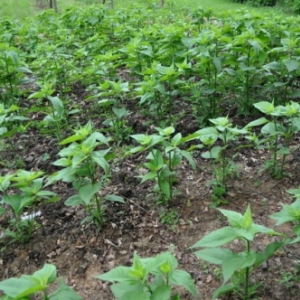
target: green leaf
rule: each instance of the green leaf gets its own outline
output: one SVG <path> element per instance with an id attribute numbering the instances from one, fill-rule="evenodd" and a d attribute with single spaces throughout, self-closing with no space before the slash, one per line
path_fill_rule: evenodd
<path id="1" fill-rule="evenodd" d="M 5 294 L 15 299 L 21 299 L 27 296 L 46 289 L 48 284 L 54 282 L 56 277 L 56 270 L 55 266 L 49 264 L 45 264 L 43 268 L 32 275 L 23 275 L 19 278 L 11 278 L 0 282 L 0 290 L 4 291 Z"/>
<path id="2" fill-rule="evenodd" d="M 219 298 L 220 296 L 232 291 L 235 289 L 236 289 L 236 285 L 232 284 L 226 284 L 228 285 L 223 285 L 218 288 L 213 294 L 213 299 Z"/>
<path id="3" fill-rule="evenodd" d="M 232 251 L 228 249 L 218 248 L 207 248 L 209 249 L 204 249 L 194 252 L 194 253 L 197 257 L 214 264 L 221 264 L 232 255 Z"/>
<path id="4" fill-rule="evenodd" d="M 201 154 L 202 157 L 206 159 L 218 159 L 220 156 L 222 149 L 222 147 L 220 146 L 216 146 L 212 147 L 210 151 L 205 152 Z"/>
<path id="5" fill-rule="evenodd" d="M 139 177 L 143 180 L 140 182 L 142 183 L 148 180 L 152 180 L 157 177 L 157 176 L 156 172 L 150 172 L 146 173 L 146 174 L 142 176 L 137 176 Z"/>
<path id="6" fill-rule="evenodd" d="M 107 281 L 111 282 L 115 282 L 128 283 L 130 284 L 135 282 L 137 280 L 135 280 L 129 275 L 129 271 L 132 269 L 129 267 L 119 266 L 101 275 L 99 275 L 93 276 L 96 278 Z"/>
<path id="7" fill-rule="evenodd" d="M 261 111 L 261 112 L 269 115 L 273 113 L 275 108 L 273 102 L 271 103 L 266 101 L 263 101 L 253 104 L 255 107 L 256 108 Z"/>
<path id="8" fill-rule="evenodd" d="M 183 270 L 180 270 L 176 269 L 170 274 L 169 278 L 169 282 L 175 285 L 182 286 L 187 290 L 193 295 L 196 296 L 197 294 L 196 288 L 193 280 L 190 274 Z"/>
<path id="9" fill-rule="evenodd" d="M 32 276 L 37 278 L 40 280 L 44 280 L 48 283 L 46 284 L 53 283 L 54 283 L 56 279 L 57 275 L 56 267 L 54 265 L 50 264 L 45 264 L 43 268 L 35 272 Z"/>
<path id="10" fill-rule="evenodd" d="M 78 195 L 74 195 L 70 197 L 65 201 L 65 205 L 67 206 L 71 206 L 84 205 L 85 203 L 82 198 Z"/>
<path id="11" fill-rule="evenodd" d="M 251 128 L 257 126 L 263 125 L 269 122 L 269 120 L 264 117 L 262 117 L 249 123 L 245 126 L 246 129 Z"/>
<path id="12" fill-rule="evenodd" d="M 54 163 L 53 161 L 53 165 L 64 167 L 68 167 L 72 165 L 72 163 L 71 159 L 63 157 L 64 158 L 61 158 L 57 160 Z"/>
<path id="13" fill-rule="evenodd" d="M 244 252 L 236 254 L 231 254 L 233 255 L 223 262 L 222 266 L 222 270 L 224 282 L 225 283 L 231 278 L 235 271 L 236 271 L 240 269 L 244 269 L 253 265 L 255 261 L 256 257 L 256 255 L 254 251 L 250 251 L 249 253 L 244 253 Z"/>
<path id="14" fill-rule="evenodd" d="M 274 254 L 277 250 L 281 248 L 285 243 L 286 242 L 282 241 L 280 242 L 275 242 L 271 243 L 266 247 L 264 252 L 263 253 L 259 252 L 256 253 L 256 256 L 255 267 L 257 267 L 260 265 Z"/>
<path id="15" fill-rule="evenodd" d="M 49 300 L 82 300 L 83 298 L 76 293 L 73 289 L 68 286 L 61 280 L 60 281 L 59 286 L 57 290 L 53 293 L 48 296 Z"/>
<path id="16" fill-rule="evenodd" d="M 92 152 L 91 156 L 92 160 L 96 162 L 104 171 L 106 175 L 108 175 L 110 167 L 107 161 L 100 151 L 96 151 L 98 152 Z"/>
<path id="17" fill-rule="evenodd" d="M 125 203 L 124 198 L 119 196 L 113 195 L 109 195 L 111 194 L 107 195 L 104 197 L 105 200 L 114 202 Z"/>
<path id="18" fill-rule="evenodd" d="M 102 182 L 97 182 L 99 183 L 91 184 L 87 184 L 83 186 L 79 189 L 79 194 L 80 198 L 84 201 L 86 205 L 89 205 L 91 201 L 91 200 L 96 193 L 100 190 L 102 186 Z"/>
<path id="19" fill-rule="evenodd" d="M 217 247 L 228 243 L 232 241 L 236 238 L 238 237 L 234 229 L 228 226 L 227 226 L 212 232 L 200 240 L 190 248 L 205 247 Z"/>
<path id="20" fill-rule="evenodd" d="M 216 128 L 214 127 L 208 127 L 201 129 L 196 132 L 195 134 L 198 134 L 199 136 L 200 141 L 205 145 L 209 146 L 213 145 L 216 140 L 217 140 L 218 136 L 218 132 Z"/>
<path id="21" fill-rule="evenodd" d="M 159 180 L 159 185 L 160 189 L 164 194 L 167 198 L 169 201 L 171 194 L 171 188 L 170 183 L 166 180 L 157 179 Z"/>
<path id="22" fill-rule="evenodd" d="M 121 283 L 113 284 L 111 287 L 111 289 L 115 298 L 119 300 L 124 300 L 139 299 L 139 297 L 137 298 L 131 298 L 131 292 L 139 293 L 139 296 L 143 295 L 142 297 L 144 297 L 144 286 L 141 282 L 134 282 L 136 283 L 129 284 L 125 283 Z M 149 300 L 149 298 L 146 299 Z"/>
<path id="23" fill-rule="evenodd" d="M 172 139 L 171 142 L 172 146 L 176 147 L 180 144 L 182 139 L 182 135 L 181 133 L 177 133 Z"/>
<path id="24" fill-rule="evenodd" d="M 160 285 L 162 286 L 158 286 L 153 292 L 150 298 L 152 300 L 169 300 L 171 296 L 171 287 L 167 285 Z M 134 299 L 140 299 L 138 298 L 131 298 Z"/>
<path id="25" fill-rule="evenodd" d="M 180 150 L 181 155 L 188 160 L 189 164 L 191 165 L 193 169 L 196 169 L 196 164 L 190 152 L 184 150 Z"/>
<path id="26" fill-rule="evenodd" d="M 283 59 L 283 63 L 286 67 L 289 73 L 290 72 L 294 71 L 298 69 L 299 69 L 299 62 L 296 60 L 287 59 Z"/>
<path id="27" fill-rule="evenodd" d="M 277 221 L 276 225 L 280 225 L 287 222 L 298 221 L 300 220 L 300 198 L 298 198 L 290 205 L 281 204 L 282 206 L 283 207 L 281 211 L 273 214 L 269 216 L 271 218 L 277 220 Z"/>
<path id="28" fill-rule="evenodd" d="M 51 103 L 53 106 L 54 110 L 58 112 L 60 114 L 62 114 L 64 110 L 64 107 L 62 102 L 57 96 L 53 97 L 52 96 L 48 96 L 47 98 Z"/>

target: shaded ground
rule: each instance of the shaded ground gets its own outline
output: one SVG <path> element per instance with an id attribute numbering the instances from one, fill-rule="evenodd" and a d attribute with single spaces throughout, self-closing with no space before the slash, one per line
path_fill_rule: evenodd
<path id="1" fill-rule="evenodd" d="M 113 171 L 110 184 L 105 192 L 112 192 L 125 198 L 127 204 L 109 204 L 106 211 L 107 223 L 101 232 L 97 232 L 92 226 L 88 227 L 80 224 L 85 212 L 79 207 L 75 208 L 64 206 L 64 201 L 74 193 L 71 186 L 60 182 L 53 186 L 53 190 L 62 197 L 59 203 L 45 205 L 41 208 L 42 214 L 36 221 L 41 225 L 36 231 L 32 240 L 27 245 L 11 244 L 0 256 L 0 279 L 32 273 L 48 262 L 57 265 L 59 275 L 85 299 L 94 300 L 113 299 L 107 284 L 92 277 L 105 272 L 118 265 L 130 265 L 134 250 L 143 257 L 148 257 L 172 248 L 180 264 L 180 268 L 190 272 L 196 283 L 199 293 L 198 299 L 210 299 L 213 292 L 221 283 L 219 268 L 199 261 L 188 248 L 206 234 L 225 225 L 225 220 L 217 210 L 211 207 L 211 189 L 205 185 L 212 179 L 212 165 L 200 157 L 200 153 L 195 152 L 194 156 L 198 167 L 195 171 L 183 162 L 178 169 L 179 181 L 176 188 L 181 191 L 168 208 L 157 206 L 153 197 L 146 196 L 151 194 L 152 184 L 148 182 L 141 184 L 137 177 L 144 155 L 136 155 L 115 161 L 112 166 Z M 239 177 L 228 181 L 229 192 L 226 199 L 230 204 L 222 207 L 243 213 L 247 205 L 251 204 L 254 222 L 270 227 L 275 223 L 267 216 L 281 209 L 279 202 L 291 203 L 292 199 L 285 193 L 287 189 L 299 186 L 299 155 L 295 154 L 288 158 L 286 169 L 290 175 L 279 181 L 274 179 L 262 169 L 264 161 L 268 158 L 268 152 L 247 149 L 238 154 L 235 161 L 239 169 Z M 295 245 L 278 251 L 275 256 L 254 273 L 253 280 L 262 284 L 258 293 L 258 299 L 296 299 L 299 292 L 299 284 L 291 279 L 284 284 L 279 283 L 290 273 L 296 276 L 296 268 L 299 263 L 300 249 Z M 50 174 L 56 169 L 49 163 L 55 160 L 58 151 L 55 139 L 43 136 L 33 128 L 24 134 L 17 137 L 14 142 L 25 163 L 25 169 L 41 169 Z M 150 130 L 144 124 L 142 117 L 137 111 L 131 115 L 130 123 L 134 128 L 134 133 L 140 133 Z M 185 135 L 198 129 L 188 113 L 176 128 Z M 178 212 L 179 220 L 178 224 L 161 224 L 159 216 L 164 208 L 168 212 Z M 254 244 L 255 249 L 262 250 L 275 237 L 258 236 Z M 12 160 L 11 151 L 3 152 L 2 173 L 9 172 L 8 161 Z M 281 226 L 276 230 L 291 234 L 291 226 Z M 182 299 L 194 299 L 183 291 Z M 241 249 L 240 243 L 233 243 L 233 249 Z M 5 226 L 7 220 L 1 218 L 0 225 Z M 102 120 L 93 120 L 100 128 Z M 45 153 L 49 154 L 49 160 L 42 159 Z M 245 121 L 237 118 L 234 123 L 240 123 Z M 235 299 L 232 295 L 223 299 Z M 2 240 L 0 246 L 6 242 Z"/>

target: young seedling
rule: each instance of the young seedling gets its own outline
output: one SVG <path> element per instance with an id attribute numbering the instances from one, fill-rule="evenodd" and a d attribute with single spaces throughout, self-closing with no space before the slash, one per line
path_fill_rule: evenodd
<path id="1" fill-rule="evenodd" d="M 44 121 L 45 125 L 54 127 L 54 131 L 56 135 L 58 140 L 61 140 L 61 135 L 63 122 L 67 121 L 66 120 L 66 114 L 65 110 L 64 105 L 60 98 L 56 96 L 52 96 L 52 95 L 55 91 L 54 86 L 54 82 L 46 82 L 42 84 L 40 83 L 41 90 L 30 95 L 28 99 L 46 99 L 51 105 L 51 113 L 47 114 L 47 115 L 44 119 Z"/>
<path id="2" fill-rule="evenodd" d="M 68 299 L 77 300 L 82 300 L 82 297 L 77 294 L 73 289 L 69 287 L 60 279 L 59 282 L 59 287 L 51 294 L 47 291 L 50 285 L 56 282 L 57 278 L 57 274 L 56 267 L 51 264 L 45 264 L 43 268 L 37 271 L 31 275 L 23 275 L 19 278 L 10 278 L 0 282 L 0 290 L 4 291 L 4 296 L 0 297 L 1 300 L 14 300 L 18 299 L 27 300 L 32 299 L 32 296 L 41 296 L 37 299 L 50 300 L 64 300 Z"/>
<path id="3" fill-rule="evenodd" d="M 205 248 L 194 253 L 196 256 L 210 263 L 221 265 L 223 277 L 223 284 L 213 293 L 213 300 L 221 295 L 233 291 L 241 295 L 244 300 L 248 300 L 252 294 L 254 294 L 258 286 L 257 285 L 251 286 L 250 276 L 252 271 L 260 265 L 271 256 L 278 249 L 285 243 L 283 242 L 273 242 L 266 247 L 264 252 L 258 252 L 251 248 L 251 244 L 257 234 L 261 233 L 269 235 L 280 235 L 273 230 L 261 225 L 255 224 L 252 219 L 250 206 L 249 204 L 244 215 L 230 210 L 218 209 L 228 220 L 229 225 L 210 233 L 194 244 L 191 248 Z M 227 248 L 219 248 L 222 246 L 235 240 L 243 241 L 246 250 L 236 253 Z"/>
<path id="4" fill-rule="evenodd" d="M 0 203 L 0 214 L 8 213 L 7 208 L 8 206 L 12 214 L 9 227 L 4 231 L 4 235 L 12 238 L 12 242 L 17 241 L 23 243 L 27 243 L 32 236 L 35 228 L 35 224 L 34 217 L 38 210 L 39 205 L 42 203 L 46 203 L 55 202 L 59 200 L 56 194 L 50 191 L 42 189 L 45 187 L 44 182 L 43 171 L 32 172 L 21 170 L 14 174 L 3 176 L 5 177 L 0 177 L 0 190 L 4 195 Z M 27 216 L 23 216 L 25 209 L 27 213 Z M 16 187 L 19 191 L 19 193 L 14 192 Z"/>
<path id="5" fill-rule="evenodd" d="M 119 107 L 111 107 L 111 112 L 106 114 L 106 119 L 103 123 L 103 124 L 109 127 L 109 130 L 112 134 L 114 140 L 117 146 L 120 146 L 122 142 L 127 141 L 130 139 L 130 134 L 132 133 L 132 129 L 128 124 L 127 118 L 130 114 L 129 110 L 128 112 L 125 107 L 117 108 Z"/>
<path id="6" fill-rule="evenodd" d="M 291 102 L 283 106 L 280 105 L 275 107 L 273 102 L 262 101 L 254 104 L 254 106 L 263 113 L 270 117 L 270 120 L 264 118 L 260 118 L 261 122 L 256 123 L 266 123 L 261 129 L 262 136 L 266 136 L 258 143 L 262 144 L 266 144 L 267 149 L 270 149 L 271 153 L 271 159 L 266 163 L 266 168 L 270 170 L 271 175 L 278 179 L 282 178 L 285 175 L 284 170 L 286 158 L 291 152 L 290 145 L 292 138 L 295 133 L 300 131 L 300 105 L 295 102 Z M 249 124 L 246 126 L 250 127 Z M 256 121 L 253 121 L 252 124 Z"/>
<path id="7" fill-rule="evenodd" d="M 195 133 L 200 137 L 198 137 L 203 144 L 199 146 L 201 147 L 205 146 L 208 147 L 208 151 L 202 153 L 201 156 L 206 159 L 212 159 L 219 164 L 213 171 L 215 178 L 209 183 L 213 188 L 213 195 L 212 195 L 214 202 L 213 206 L 216 206 L 220 204 L 225 202 L 221 197 L 226 194 L 227 191 L 226 182 L 229 176 L 236 174 L 236 170 L 235 165 L 233 160 L 234 156 L 230 157 L 229 155 L 228 146 L 234 141 L 236 141 L 239 136 L 248 132 L 246 129 L 240 129 L 231 126 L 233 125 L 227 117 L 220 117 L 215 119 L 210 119 L 210 122 L 214 124 L 214 127 L 207 127 L 199 130 Z M 222 144 L 214 146 L 214 145 L 217 140 L 220 140 Z"/>
<path id="8" fill-rule="evenodd" d="M 131 154 L 144 151 L 149 149 L 149 153 L 146 158 L 149 161 L 143 164 L 149 171 L 144 175 L 138 176 L 142 179 L 142 183 L 148 180 L 155 180 L 158 184 L 154 187 L 154 191 L 159 193 L 160 197 L 159 198 L 161 203 L 170 203 L 173 197 L 173 186 L 176 179 L 176 173 L 175 168 L 179 165 L 183 158 L 187 159 L 191 166 L 194 168 L 196 167 L 195 163 L 191 155 L 188 151 L 180 149 L 179 146 L 185 142 L 196 138 L 198 135 L 191 135 L 183 138 L 180 132 L 171 137 L 175 131 L 174 127 L 168 127 L 163 129 L 157 127 L 158 134 L 147 135 L 143 134 L 132 135 L 132 137 L 141 145 L 130 150 L 127 154 Z"/>
<path id="9" fill-rule="evenodd" d="M 288 243 L 293 243 L 300 242 L 300 191 L 299 187 L 298 189 L 292 189 L 288 190 L 289 193 L 293 195 L 296 199 L 291 205 L 281 204 L 283 209 L 279 212 L 273 214 L 269 217 L 277 221 L 276 225 L 280 225 L 286 223 L 290 223 L 295 224 L 295 227 L 293 228 L 293 232 L 298 236 L 294 238 L 285 240 Z"/>
<path id="10" fill-rule="evenodd" d="M 104 274 L 95 276 L 98 279 L 112 282 L 111 289 L 114 296 L 117 300 L 135 299 L 144 300 L 180 300 L 181 298 L 179 294 L 172 293 L 172 286 L 182 286 L 194 296 L 197 294 L 195 286 L 190 274 L 182 270 L 177 269 L 178 263 L 175 257 L 170 252 L 166 252 L 150 258 L 140 258 L 137 253 L 134 253 L 133 264 L 131 267 L 119 266 Z"/>
<path id="11" fill-rule="evenodd" d="M 57 166 L 63 167 L 63 169 L 54 174 L 50 179 L 49 183 L 60 180 L 67 182 L 71 182 L 78 193 L 70 197 L 65 201 L 65 205 L 70 206 L 75 206 L 82 205 L 85 209 L 89 216 L 81 222 L 91 221 L 100 229 L 105 222 L 105 207 L 103 203 L 104 200 L 125 203 L 122 197 L 112 195 L 100 196 L 99 192 L 106 183 L 109 175 L 109 160 L 112 156 L 109 148 L 97 151 L 97 147 L 106 145 L 107 147 L 109 142 L 104 135 L 99 132 L 94 132 L 90 121 L 86 125 L 75 130 L 75 134 L 61 141 L 59 145 L 69 145 L 61 150 L 58 154 L 61 158 L 52 163 Z"/>

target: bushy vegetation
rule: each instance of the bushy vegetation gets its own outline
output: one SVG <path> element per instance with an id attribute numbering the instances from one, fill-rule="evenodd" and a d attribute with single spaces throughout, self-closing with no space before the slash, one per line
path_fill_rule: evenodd
<path id="1" fill-rule="evenodd" d="M 286 176 L 285 167 L 286 157 L 298 149 L 291 147 L 292 138 L 300 131 L 300 108 L 299 63 L 300 55 L 299 18 L 253 14 L 243 10 L 217 17 L 211 10 L 200 7 L 194 10 L 187 9 L 179 18 L 175 7 L 161 10 L 155 5 L 133 6 L 127 9 L 109 10 L 100 4 L 82 9 L 72 8 L 60 15 L 49 9 L 36 17 L 22 22 L 5 19 L 0 21 L 0 139 L 1 148 L 15 163 L 11 172 L 0 175 L 0 213 L 9 219 L 2 237 L 11 242 L 27 243 L 37 228 L 34 218 L 40 206 L 59 200 L 60 196 L 50 190 L 53 184 L 67 183 L 73 194 L 64 201 L 67 206 L 83 206 L 85 214 L 83 220 L 99 231 L 107 220 L 106 208 L 111 202 L 123 204 L 124 198 L 107 193 L 105 189 L 113 175 L 111 168 L 130 155 L 142 154 L 145 172 L 138 175 L 142 182 L 153 181 L 152 200 L 161 205 L 169 205 L 176 194 L 175 183 L 180 180 L 177 168 L 185 161 L 196 169 L 195 154 L 212 161 L 214 179 L 210 182 L 213 206 L 217 206 L 225 202 L 228 178 L 235 175 L 235 157 L 230 149 L 236 154 L 241 148 L 266 149 L 269 154 L 264 167 L 276 180 Z M 283 244 L 298 242 L 298 238 L 272 244 L 261 253 L 256 253 L 249 248 L 257 233 L 279 234 L 272 230 L 252 222 L 251 211 L 249 206 L 244 215 L 219 209 L 227 217 L 230 225 L 221 231 L 224 239 L 220 241 L 216 232 L 197 243 L 193 247 L 212 248 L 219 258 L 213 260 L 205 249 L 195 253 L 198 257 L 223 266 L 224 284 L 233 281 L 216 292 L 216 297 L 226 292 L 243 290 L 245 300 L 254 292 L 249 288 L 250 272 L 273 254 Z M 177 261 L 169 252 L 152 259 L 142 259 L 135 255 L 133 266 L 100 276 L 100 279 L 121 282 L 111 289 L 120 300 L 143 292 L 145 297 L 140 299 L 170 299 L 172 286 L 181 284 L 194 295 L 195 291 L 189 275 L 177 269 Z M 47 156 L 50 174 L 43 170 L 29 170 L 19 147 L 29 130 L 55 141 L 56 157 Z M 272 216 L 278 223 L 299 221 L 299 192 L 294 190 L 297 200 L 290 206 L 283 206 L 283 212 Z M 145 132 L 136 132 L 128 120 L 133 108 L 148 121 L 149 129 Z M 178 129 L 181 118 L 190 113 L 197 122 L 198 129 L 184 136 Z M 238 254 L 217 248 L 238 238 L 246 243 L 246 249 Z M 230 119 L 229 114 L 252 116 L 252 121 L 235 125 Z M 50 274 L 41 287 L 43 291 L 55 278 Z M 228 258 L 235 262 L 234 267 L 226 265 Z M 2 165 L 7 168 L 11 162 L 3 160 Z M 299 237 L 299 224 L 293 232 Z M 0 287 L 6 292 L 7 280 Z M 148 275 L 155 276 L 155 281 L 148 280 Z M 73 295 L 63 284 L 62 288 Z M 54 267 L 45 266 L 52 272 Z M 180 299 L 176 294 L 171 299 Z M 83 91 L 79 99 L 78 90 Z"/>

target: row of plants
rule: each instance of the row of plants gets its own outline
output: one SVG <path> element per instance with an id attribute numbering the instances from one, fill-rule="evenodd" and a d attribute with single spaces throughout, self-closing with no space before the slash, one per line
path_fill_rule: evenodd
<path id="1" fill-rule="evenodd" d="M 72 105 L 72 92 L 74 85 L 80 83 L 87 91 L 86 101 L 92 101 L 97 109 L 102 111 L 110 107 L 123 108 L 125 99 L 130 99 L 140 105 L 142 112 L 156 119 L 159 125 L 176 123 L 174 99 L 184 99 L 193 109 L 193 113 L 201 125 L 207 123 L 209 118 L 214 118 L 227 112 L 221 109 L 225 104 L 237 109 L 240 114 L 248 114 L 259 97 L 274 102 L 278 105 L 299 97 L 298 77 L 299 73 L 299 36 L 297 29 L 297 18 L 276 16 L 254 15 L 241 11 L 237 14 L 215 18 L 211 11 L 200 8 L 179 19 L 175 26 L 166 24 L 175 17 L 175 13 L 138 8 L 127 10 L 107 10 L 100 5 L 84 9 L 71 9 L 62 15 L 57 15 L 51 11 L 46 11 L 38 17 L 21 24 L 15 21 L 8 20 L 2 21 L 0 26 L 4 33 L 1 35 L 0 80 L 1 88 L 7 92 L 2 94 L 2 101 L 7 104 L 18 104 L 19 99 L 29 94 L 24 88 L 25 84 L 37 85 L 43 90 L 45 85 L 52 83 L 52 88 L 47 92 L 59 93 L 62 102 L 67 105 Z M 225 95 L 232 95 L 230 101 Z M 204 110 L 208 113 L 204 115 L 200 113 Z"/>
<path id="2" fill-rule="evenodd" d="M 278 225 L 288 222 L 294 224 L 293 231 L 296 237 L 290 237 L 259 224 L 253 223 L 250 204 L 243 215 L 232 210 L 218 209 L 227 219 L 229 225 L 211 232 L 189 248 L 204 248 L 195 252 L 197 257 L 210 263 L 220 265 L 223 283 L 214 293 L 212 297 L 214 300 L 224 294 L 233 293 L 246 300 L 254 296 L 262 283 L 253 283 L 251 276 L 252 272 L 260 266 L 282 247 L 299 242 L 300 238 L 300 189 L 288 190 L 296 199 L 291 205 L 282 204 L 283 208 L 280 212 L 272 214 L 271 218 L 276 220 Z M 179 293 L 174 292 L 173 286 L 182 286 L 193 295 L 197 296 L 197 289 L 191 276 L 188 272 L 178 269 L 178 262 L 175 256 L 169 251 L 150 258 L 140 258 L 136 252 L 133 257 L 133 263 L 131 267 L 119 266 L 103 274 L 94 276 L 99 279 L 112 282 L 111 290 L 115 298 L 119 300 L 131 299 L 150 300 L 181 300 Z M 83 299 L 61 281 L 58 289 L 52 295 L 47 293 L 48 286 L 56 280 L 56 266 L 46 264 L 43 268 L 32 275 L 23 275 L 19 278 L 11 278 L 0 282 L 0 289 L 6 294 L 0 298 L 4 300 L 29 299 L 30 295 L 42 292 L 44 299 Z M 263 251 L 258 251 L 253 245 L 256 234 L 276 235 L 282 237 L 281 241 L 276 241 L 268 244 Z M 236 253 L 225 247 L 220 247 L 237 240 L 244 245 L 244 250 Z"/>
<path id="3" fill-rule="evenodd" d="M 59 142 L 60 151 L 56 154 L 60 157 L 51 164 L 61 169 L 48 176 L 41 170 L 33 171 L 19 170 L 0 177 L 0 190 L 3 195 L 0 204 L 0 214 L 11 215 L 9 224 L 3 235 L 12 237 L 11 241 L 28 242 L 34 231 L 34 217 L 40 206 L 52 202 L 59 201 L 59 196 L 45 188 L 60 181 L 72 184 L 75 194 L 64 201 L 66 206 L 82 206 L 86 212 L 86 218 L 81 221 L 91 223 L 100 229 L 105 223 L 105 202 L 110 201 L 124 203 L 124 199 L 120 196 L 102 193 L 104 187 L 109 184 L 109 180 L 113 175 L 110 169 L 110 161 L 117 159 L 119 163 L 128 156 L 138 153 L 145 153 L 142 163 L 146 170 L 144 174 L 139 175 L 141 182 L 154 181 L 153 193 L 158 204 L 169 205 L 176 194 L 180 193 L 175 188 L 175 183 L 179 181 L 178 167 L 184 158 L 194 170 L 198 167 L 194 157 L 195 153 L 201 153 L 202 158 L 212 160 L 212 168 L 213 178 L 208 184 L 212 189 L 213 207 L 226 202 L 224 197 L 228 191 L 227 184 L 229 177 L 236 176 L 235 158 L 241 149 L 248 147 L 259 149 L 265 149 L 271 154 L 264 167 L 274 178 L 281 179 L 286 175 L 285 168 L 285 162 L 287 157 L 300 147 L 292 145 L 294 135 L 300 131 L 300 105 L 294 101 L 283 106 L 263 101 L 254 105 L 259 111 L 266 115 L 250 122 L 242 128 L 233 125 L 228 117 L 221 117 L 210 120 L 212 126 L 205 127 L 184 137 L 171 126 L 164 128 L 154 127 L 157 133 L 149 134 L 136 134 L 129 136 L 136 141 L 137 146 L 127 146 L 127 151 L 119 152 L 117 157 L 117 148 L 111 144 L 112 140 L 94 128 L 90 121 L 85 125 L 75 129 L 73 134 Z M 18 108 L 13 106 L 3 110 L 2 132 L 7 133 L 11 132 L 10 123 L 20 120 L 14 115 Z M 28 213 L 28 217 L 24 217 L 24 212 Z M 256 129 L 260 126 L 260 132 Z"/>

